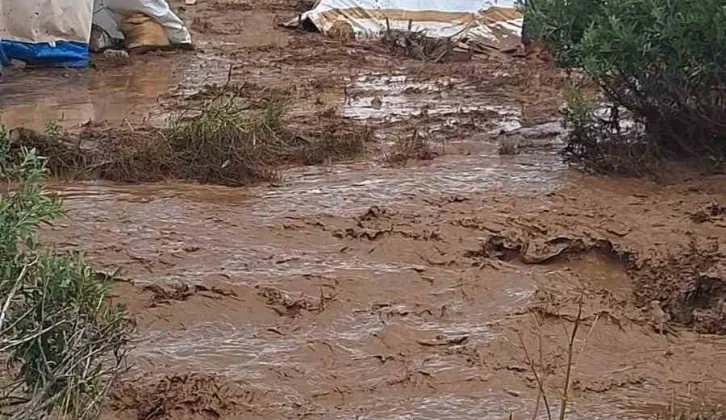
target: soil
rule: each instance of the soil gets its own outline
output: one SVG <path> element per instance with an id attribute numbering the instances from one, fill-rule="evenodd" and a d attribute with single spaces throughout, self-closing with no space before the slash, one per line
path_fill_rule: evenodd
<path id="1" fill-rule="evenodd" d="M 193 7 L 172 1 L 191 25 L 197 49 L 132 56 L 128 66 L 74 71 L 17 71 L 4 82 L 0 118 L 5 125 L 42 129 L 50 118 L 72 133 L 92 127 L 100 133 L 130 126 L 135 132 L 206 100 L 221 86 L 232 82 L 250 102 L 273 90 L 284 91 L 292 100 L 285 127 L 316 127 L 325 116 L 373 131 L 376 140 L 367 156 L 356 161 L 285 169 L 279 181 L 245 189 L 169 181 L 134 185 L 54 180 L 49 189 L 63 197 L 69 216 L 44 231 L 44 239 L 60 248 L 83 249 L 100 269 L 121 269 L 125 280 L 114 287 L 112 300 L 126 305 L 139 326 L 129 372 L 112 394 L 106 419 L 202 419 L 353 418 L 498 419 L 546 416 L 543 404 L 537 404 L 539 381 L 556 416 L 567 366 L 569 337 L 576 322 L 569 407 L 571 419 L 651 418 L 673 404 L 726 403 L 726 295 L 722 250 L 726 235 L 726 178 L 676 168 L 660 181 L 585 176 L 564 166 L 557 152 L 562 147 L 558 108 L 562 102 L 563 75 L 546 64 L 503 55 L 475 55 L 467 62 L 433 63 L 391 54 L 384 45 L 332 39 L 276 27 L 304 8 L 296 1 L 199 1 Z M 391 166 L 385 158 L 398 139 L 424 135 L 431 154 Z M 515 153 L 499 153 L 504 142 L 516 142 Z"/>

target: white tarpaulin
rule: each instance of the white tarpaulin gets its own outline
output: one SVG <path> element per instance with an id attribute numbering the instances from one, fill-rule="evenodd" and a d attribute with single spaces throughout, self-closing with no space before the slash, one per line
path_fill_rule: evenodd
<path id="1" fill-rule="evenodd" d="M 163 27 L 166 34 L 172 44 L 191 44 L 191 37 L 185 25 L 171 10 L 165 0 L 0 0 L 0 64 L 6 64 L 10 60 L 20 60 L 32 65 L 82 67 L 88 65 L 88 51 L 92 28 L 97 16 L 100 23 L 111 34 L 118 34 L 117 26 L 123 18 L 128 15 L 140 12 L 155 20 Z"/>
<path id="2" fill-rule="evenodd" d="M 17 59 L 32 63 L 80 66 L 87 64 L 87 44 L 90 36 L 92 16 L 92 0 L 0 0 L 0 61 L 4 55 L 8 59 Z"/>
<path id="3" fill-rule="evenodd" d="M 464 40 L 499 49 L 515 48 L 519 42 L 522 22 L 521 13 L 516 9 L 514 0 L 320 0 L 312 10 L 302 15 L 303 20 L 309 20 L 322 32 L 327 34 L 330 30 L 343 24 L 348 25 L 357 38 L 376 37 L 388 29 L 401 30 L 425 31 L 427 35 L 434 37 L 452 37 L 458 40 Z"/>
<path id="4" fill-rule="evenodd" d="M 41 42 L 70 41 L 87 42 L 90 35 L 92 12 L 92 0 L 0 0 L 0 39 L 30 42 Z"/>

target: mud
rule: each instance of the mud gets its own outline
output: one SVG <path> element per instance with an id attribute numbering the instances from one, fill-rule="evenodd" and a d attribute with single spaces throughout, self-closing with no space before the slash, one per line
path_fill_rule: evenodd
<path id="1" fill-rule="evenodd" d="M 721 370 L 723 338 L 696 334 L 709 326 L 703 313 L 720 310 L 716 293 L 711 304 L 692 305 L 656 282 L 653 273 L 671 273 L 662 280 L 687 286 L 677 275 L 689 276 L 693 254 L 679 252 L 694 246 L 691 237 L 723 241 L 723 227 L 694 222 L 688 214 L 725 194 L 718 179 L 663 186 L 634 181 L 585 178 L 572 174 L 569 180 L 536 193 L 505 191 L 430 193 L 392 197 L 372 207 L 357 208 L 363 192 L 355 189 L 345 192 L 346 203 L 330 211 L 309 205 L 291 213 L 296 197 L 322 181 L 306 181 L 303 175 L 287 186 L 285 207 L 265 195 L 267 188 L 247 190 L 171 185 L 163 186 L 165 193 L 145 187 L 103 187 L 62 190 L 72 218 L 48 233 L 58 243 L 87 249 L 98 266 L 121 267 L 133 283 L 120 286 L 117 295 L 137 317 L 141 338 L 133 357 L 132 389 L 190 373 L 214 376 L 221 387 L 241 387 L 240 395 L 213 409 L 221 418 L 353 417 L 501 418 L 513 410 L 519 418 L 532 415 L 538 390 L 522 349 L 542 360 L 550 401 L 558 400 L 566 363 L 567 330 L 572 328 L 580 298 L 583 302 L 582 324 L 578 338 L 570 418 L 648 418 L 658 405 L 665 410 L 674 396 L 695 402 L 706 389 L 710 398 L 720 402 L 726 389 Z M 114 418 L 125 418 L 158 406 L 165 410 L 158 418 L 204 418 L 209 399 L 181 389 L 171 392 L 171 401 L 144 400 L 119 406 Z M 676 334 L 662 332 L 649 303 L 660 298 Z M 201 284 L 183 289 L 183 298 L 158 301 L 158 287 L 173 291 L 180 280 Z M 719 259 L 711 245 L 695 242 L 698 251 Z M 693 317 L 689 320 L 677 316 L 686 308 Z M 711 273 L 710 288 L 719 283 Z M 365 180 L 365 169 L 356 173 Z"/>
<path id="2" fill-rule="evenodd" d="M 69 216 L 43 232 L 58 248 L 83 249 L 99 270 L 121 269 L 124 280 L 114 288 L 112 300 L 125 305 L 136 320 L 138 333 L 129 373 L 114 390 L 106 419 L 390 418 L 481 419 L 547 417 L 538 399 L 538 377 L 556 416 L 567 364 L 568 338 L 581 307 L 568 409 L 570 419 L 650 419 L 673 403 L 726 402 L 723 269 L 725 179 L 677 170 L 667 182 L 588 177 L 566 169 L 559 156 L 561 128 L 557 119 L 563 81 L 560 73 L 546 66 L 505 56 L 472 57 L 470 62 L 433 64 L 394 55 L 377 45 L 328 39 L 275 26 L 301 10 L 297 2 L 229 2 L 200 0 L 193 7 L 172 2 L 192 25 L 198 50 L 133 57 L 129 66 L 67 73 L 15 73 L 3 88 L 0 121 L 42 129 L 49 117 L 72 133 L 88 120 L 109 120 L 109 126 L 159 126 L 172 113 L 206 102 L 227 84 L 252 104 L 271 92 L 283 92 L 291 101 L 285 127 L 317 129 L 332 119 L 372 131 L 376 138 L 364 160 L 284 169 L 275 183 L 244 189 L 168 181 L 127 186 L 99 181 L 52 182 L 49 189 L 63 197 Z M 391 166 L 386 157 L 414 133 L 419 134 L 402 163 Z M 503 143 L 515 144 L 515 154 L 499 154 Z M 56 89 L 31 87 L 41 79 Z M 425 138 L 426 159 L 417 159 Z"/>
<path id="3" fill-rule="evenodd" d="M 161 378 L 158 382 L 142 386 L 124 385 L 114 391 L 112 408 L 122 411 L 133 411 L 138 419 L 176 418 L 184 416 L 197 416 L 201 418 L 220 418 L 224 413 L 244 411 L 244 405 L 251 405 L 258 397 L 241 387 L 222 383 L 215 376 L 191 374 Z"/>

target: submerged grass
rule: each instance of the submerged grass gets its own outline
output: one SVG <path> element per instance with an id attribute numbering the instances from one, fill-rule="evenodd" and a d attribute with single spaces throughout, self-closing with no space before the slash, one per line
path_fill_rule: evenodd
<path id="1" fill-rule="evenodd" d="M 399 136 L 389 152 L 384 158 L 388 164 L 397 166 L 404 165 L 409 161 L 423 161 L 435 159 L 436 155 L 431 145 L 431 140 L 428 135 L 422 133 L 415 128 L 410 136 Z"/>
<path id="2" fill-rule="evenodd" d="M 671 407 L 666 415 L 661 420 L 726 420 L 726 410 L 710 407 L 704 407 L 706 406 L 696 409 L 687 410 Z"/>
<path id="3" fill-rule="evenodd" d="M 286 97 L 277 95 L 261 102 L 259 107 L 253 109 L 234 95 L 220 95 L 199 108 L 186 110 L 176 115 L 161 129 L 87 129 L 76 138 L 70 136 L 41 134 L 23 129 L 15 130 L 12 145 L 14 149 L 31 146 L 49 158 L 48 167 L 53 175 L 71 178 L 97 178 L 123 182 L 152 182 L 168 179 L 179 179 L 233 186 L 249 185 L 261 182 L 278 180 L 278 167 L 293 164 L 311 165 L 352 159 L 366 152 L 365 144 L 373 137 L 369 130 L 332 119 L 294 131 L 285 126 Z"/>

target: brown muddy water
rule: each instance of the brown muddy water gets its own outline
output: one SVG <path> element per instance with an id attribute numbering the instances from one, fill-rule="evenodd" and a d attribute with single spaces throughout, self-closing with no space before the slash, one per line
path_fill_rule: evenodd
<path id="1" fill-rule="evenodd" d="M 305 418 L 338 419 L 482 419 L 533 418 L 539 387 L 525 355 L 532 356 L 556 416 L 567 362 L 567 340 L 581 298 L 584 312 L 576 340 L 569 419 L 650 419 L 672 403 L 723 402 L 726 395 L 726 342 L 721 336 L 696 334 L 685 327 L 668 336 L 655 330 L 646 304 L 635 299 L 642 264 L 666 259 L 688 263 L 682 247 L 726 240 L 726 222 L 718 215 L 698 224 L 689 215 L 726 198 L 723 178 L 691 178 L 664 185 L 644 181 L 587 177 L 567 169 L 556 152 L 561 146 L 561 129 L 556 119 L 559 87 L 549 71 L 524 62 L 479 60 L 471 63 L 435 66 L 389 57 L 376 50 L 275 28 L 274 23 L 297 6 L 265 2 L 254 7 L 202 1 L 184 12 L 201 47 L 194 53 L 172 53 L 136 58 L 129 67 L 15 73 L 0 86 L 0 122 L 42 128 L 50 118 L 72 131 L 89 120 L 132 125 L 161 123 L 210 83 L 254 83 L 262 88 L 294 86 L 289 122 L 306 125 L 313 113 L 332 108 L 339 117 L 374 128 L 378 142 L 366 158 L 342 164 L 284 169 L 280 183 L 249 188 L 230 188 L 173 182 L 144 185 L 51 182 L 50 189 L 63 197 L 69 215 L 44 232 L 47 240 L 62 248 L 85 250 L 93 264 L 106 271 L 121 267 L 125 280 L 114 289 L 114 300 L 126 305 L 139 324 L 129 374 L 115 390 L 106 417 L 110 419 Z M 430 134 L 437 159 L 392 168 L 383 161 L 388 146 L 413 126 Z M 516 156 L 500 156 L 497 151 L 502 138 L 516 138 L 523 146 Z M 548 418 L 543 406 L 537 418 Z"/>
<path id="2" fill-rule="evenodd" d="M 195 384 L 183 387 L 160 386 L 175 403 L 172 418 L 196 418 L 181 401 L 201 399 L 223 418 L 473 418 L 506 418 L 510 410 L 523 417 L 532 415 L 536 394 L 519 339 L 520 332 L 530 352 L 537 350 L 537 337 L 544 337 L 543 359 L 549 373 L 552 399 L 561 385 L 567 337 L 576 295 L 586 295 L 586 327 L 579 337 L 571 418 L 650 418 L 660 403 L 661 410 L 673 399 L 719 398 L 725 390 L 721 368 L 724 340 L 682 331 L 678 337 L 660 336 L 629 302 L 631 284 L 622 264 L 606 255 L 589 251 L 547 264 L 527 264 L 516 261 L 486 261 L 475 255 L 485 238 L 499 231 L 535 228 L 582 238 L 598 233 L 617 238 L 622 245 L 647 254 L 653 229 L 646 213 L 630 213 L 637 223 L 621 222 L 617 217 L 639 192 L 612 191 L 624 187 L 601 182 L 604 197 L 571 197 L 582 192 L 581 179 L 562 173 L 538 185 L 526 177 L 507 183 L 507 191 L 493 191 L 482 181 L 480 190 L 457 188 L 453 181 L 470 182 L 462 161 L 457 170 L 449 169 L 448 183 L 438 184 L 432 179 L 411 181 L 413 168 L 390 170 L 338 167 L 323 176 L 315 169 L 289 172 L 287 184 L 276 188 L 235 189 L 174 184 L 139 186 L 89 185 L 53 186 L 65 199 L 70 217 L 53 227 L 48 236 L 61 246 L 86 249 L 92 261 L 103 269 L 121 267 L 131 283 L 117 287 L 116 294 L 138 318 L 140 336 L 133 355 L 133 388 L 157 390 L 157 380 L 187 375 L 213 375 L 215 386 Z M 205 289 L 180 301 L 163 299 L 143 286 L 180 284 L 203 285 Z M 115 418 L 127 418 L 145 399 L 124 388 Z M 676 215 L 674 201 L 666 202 L 656 218 L 660 222 Z M 234 401 L 230 408 L 214 398 Z M 513 163 L 507 167 L 514 174 L 519 168 Z M 606 210 L 592 218 L 593 209 Z M 416 189 L 418 194 L 399 193 Z"/>

